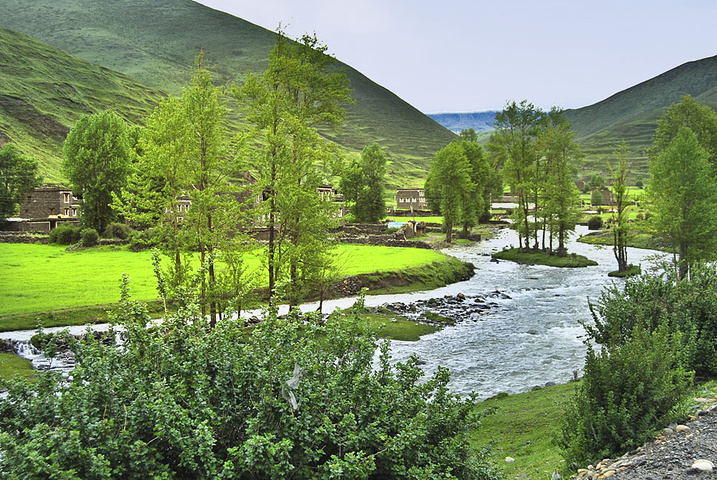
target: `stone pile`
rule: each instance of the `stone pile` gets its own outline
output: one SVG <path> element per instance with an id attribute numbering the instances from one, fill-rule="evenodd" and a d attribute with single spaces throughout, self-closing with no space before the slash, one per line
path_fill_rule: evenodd
<path id="1" fill-rule="evenodd" d="M 715 463 L 717 463 L 717 389 L 708 396 L 695 398 L 695 413 L 686 424 L 674 425 L 667 428 L 653 441 L 617 459 L 605 459 L 584 469 L 580 469 L 574 478 L 592 480 L 607 478 L 614 480 L 647 480 L 670 479 L 679 480 L 686 479 L 715 478 Z"/>
<path id="2" fill-rule="evenodd" d="M 412 303 L 396 302 L 383 304 L 379 309 L 383 309 L 406 316 L 416 321 L 424 323 L 447 323 L 433 320 L 425 312 L 431 312 L 447 319 L 454 323 L 465 321 L 477 321 L 487 312 L 499 306 L 495 299 L 510 299 L 508 295 L 498 291 L 494 291 L 487 295 L 477 295 L 471 296 L 460 293 L 456 295 L 446 295 L 442 297 L 416 301 Z"/>

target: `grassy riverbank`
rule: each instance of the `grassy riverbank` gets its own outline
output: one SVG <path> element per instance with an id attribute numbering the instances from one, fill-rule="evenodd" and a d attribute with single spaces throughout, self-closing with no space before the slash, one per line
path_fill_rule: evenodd
<path id="1" fill-rule="evenodd" d="M 656 250 L 667 252 L 671 252 L 670 248 L 662 239 L 651 233 L 631 230 L 628 235 L 627 246 L 637 248 Z M 577 240 L 582 243 L 593 245 L 613 246 L 614 242 L 613 234 L 612 230 L 606 229 L 603 229 L 585 234 Z"/>
<path id="2" fill-rule="evenodd" d="M 39 317 L 44 326 L 65 326 L 97 321 L 106 321 L 106 311 L 119 300 L 119 283 L 123 273 L 130 275 L 132 298 L 146 302 L 159 313 L 158 297 L 152 268 L 150 252 L 131 252 L 123 247 L 102 247 L 68 252 L 64 247 L 52 245 L 0 244 L 0 325 L 0 331 L 35 328 Z M 360 245 L 338 245 L 335 254 L 339 278 L 357 277 L 365 281 L 371 293 L 398 292 L 436 288 L 467 277 L 467 264 L 434 250 Z M 247 262 L 263 278 L 259 254 L 248 257 Z M 258 286 L 266 285 L 266 281 L 260 280 Z"/>
<path id="3" fill-rule="evenodd" d="M 597 265 L 597 262 L 580 255 L 572 254 L 568 254 L 563 257 L 545 252 L 532 250 L 527 252 L 523 252 L 516 248 L 501 251 L 492 255 L 492 258 L 511 261 L 518 263 L 544 265 L 558 267 L 573 268 L 591 266 Z"/>

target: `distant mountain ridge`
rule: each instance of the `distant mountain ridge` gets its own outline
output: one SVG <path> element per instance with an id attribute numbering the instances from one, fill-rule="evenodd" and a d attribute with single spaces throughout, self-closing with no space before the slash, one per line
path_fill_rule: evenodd
<path id="1" fill-rule="evenodd" d="M 472 128 L 477 132 L 489 130 L 494 128 L 495 115 L 498 111 L 484 111 L 480 112 L 456 113 L 444 113 L 426 114 L 431 118 L 448 129 L 456 133 Z"/>

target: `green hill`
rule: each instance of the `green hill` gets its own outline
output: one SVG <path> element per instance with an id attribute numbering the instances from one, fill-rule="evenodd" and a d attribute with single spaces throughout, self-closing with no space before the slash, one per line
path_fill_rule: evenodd
<path id="1" fill-rule="evenodd" d="M 717 56 L 683 64 L 660 75 L 616 94 L 596 104 L 565 112 L 587 156 L 580 166 L 581 173 L 607 173 L 605 158 L 611 155 L 624 140 L 629 146 L 635 174 L 647 175 L 647 164 L 645 150 L 651 145 L 657 121 L 671 104 L 678 102 L 681 96 L 689 94 L 701 102 L 715 108 L 717 107 Z"/>
<path id="2" fill-rule="evenodd" d="M 176 94 L 188 83 L 192 64 L 197 53 L 203 48 L 208 65 L 213 65 L 216 82 L 228 86 L 234 81 L 241 82 L 247 70 L 261 72 L 266 67 L 268 51 L 273 47 L 274 33 L 245 21 L 188 0 L 119 0 L 108 2 L 92 0 L 58 0 L 50 2 L 39 2 L 35 0 L 0 0 L 0 25 L 28 34 L 85 60 L 125 74 L 148 86 Z M 414 186 L 422 184 L 430 161 L 436 151 L 455 138 L 453 134 L 396 96 L 348 66 L 343 65 L 354 89 L 356 104 L 347 108 L 347 120 L 342 133 L 331 138 L 349 150 L 360 151 L 364 146 L 374 142 L 380 143 L 389 155 L 392 186 Z"/>
<path id="3" fill-rule="evenodd" d="M 137 123 L 151 112 L 160 99 L 160 92 L 141 85 L 129 77 L 77 58 L 26 35 L 11 31 L 0 27 L 0 143 L 14 142 L 27 154 L 38 160 L 46 182 L 57 182 L 62 180 L 59 170 L 62 145 L 69 130 L 82 114 L 96 113 L 106 109 L 113 109 L 131 123 Z"/>

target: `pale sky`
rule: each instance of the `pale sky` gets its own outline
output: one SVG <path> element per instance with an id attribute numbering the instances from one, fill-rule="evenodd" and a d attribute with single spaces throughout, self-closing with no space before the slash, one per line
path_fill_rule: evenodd
<path id="1" fill-rule="evenodd" d="M 473 0 L 199 0 L 202 4 L 221 10 L 273 31 L 282 23 L 289 37 L 298 37 L 305 33 L 315 33 L 337 59 L 351 66 L 425 113 L 501 110 L 507 101 L 526 99 L 544 110 L 554 106 L 574 108 L 590 105 L 687 62 L 717 55 L 717 3 L 713 0 Z"/>

